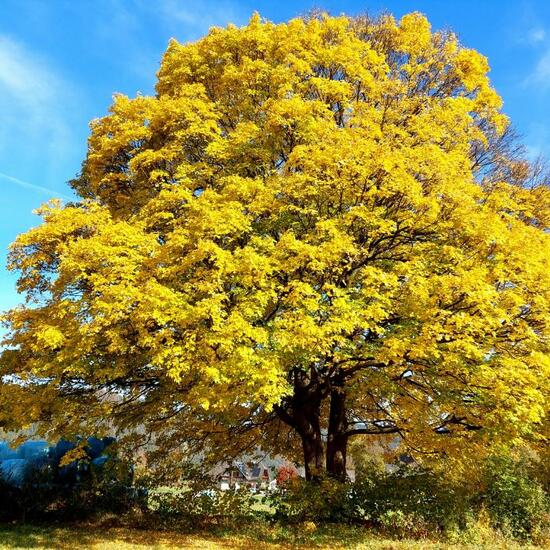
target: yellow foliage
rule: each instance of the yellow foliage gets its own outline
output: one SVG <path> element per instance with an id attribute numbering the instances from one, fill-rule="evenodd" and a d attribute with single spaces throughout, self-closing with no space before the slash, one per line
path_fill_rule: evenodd
<path id="1" fill-rule="evenodd" d="M 484 187 L 472 163 L 472 143 L 487 144 L 507 127 L 498 96 L 489 83 L 487 58 L 461 46 L 453 34 L 433 32 L 424 16 L 414 13 L 397 21 L 325 16 L 273 24 L 254 15 L 246 27 L 215 28 L 194 44 L 171 41 L 159 70 L 155 96 L 115 96 L 109 115 L 93 122 L 83 172 L 73 185 L 83 200 L 75 204 L 52 203 L 39 210 L 45 223 L 20 236 L 11 248 L 11 268 L 20 271 L 19 290 L 27 294 L 30 304 L 7 313 L 9 351 L 4 354 L 1 373 L 32 382 L 33 416 L 59 426 L 118 422 L 121 404 L 143 405 L 143 413 L 124 416 L 120 424 L 130 426 L 151 419 L 166 419 L 165 428 L 180 410 L 198 414 L 266 414 L 293 400 L 297 372 L 318 376 L 327 389 L 336 379 L 345 381 L 349 412 L 366 423 L 382 420 L 398 428 L 415 449 L 458 451 L 460 437 L 472 444 L 497 437 L 511 441 L 536 431 L 548 413 L 550 266 L 550 200 L 547 188 L 526 189 L 505 181 Z"/>

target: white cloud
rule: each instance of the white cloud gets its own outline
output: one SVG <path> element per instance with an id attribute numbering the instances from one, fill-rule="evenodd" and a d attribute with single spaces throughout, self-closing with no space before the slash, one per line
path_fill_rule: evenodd
<path id="1" fill-rule="evenodd" d="M 192 2 L 185 0 L 162 0 L 160 3 L 163 16 L 167 20 L 171 20 L 176 26 L 180 25 L 193 35 L 191 38 L 195 38 L 198 34 L 202 34 L 208 30 L 211 26 L 225 26 L 229 23 L 239 24 L 243 24 L 251 14 L 242 10 L 236 3 L 225 1 L 226 2 L 214 1 Z"/>
<path id="2" fill-rule="evenodd" d="M 545 88 L 550 86 L 550 49 L 547 49 L 543 55 L 539 59 L 536 65 L 534 70 L 528 79 L 529 83 L 534 83 L 544 87 Z"/>
<path id="3" fill-rule="evenodd" d="M 29 103 L 36 103 L 38 98 L 48 99 L 52 94 L 56 86 L 54 77 L 43 68 L 34 60 L 31 59 L 21 46 L 12 40 L 4 36 L 0 36 L 0 85 L 7 91 L 17 96 L 22 100 Z"/>
<path id="4" fill-rule="evenodd" d="M 535 45 L 544 42 L 546 38 L 547 34 L 545 29 L 541 27 L 535 27 L 530 30 L 527 34 L 527 40 L 530 44 Z"/>
<path id="5" fill-rule="evenodd" d="M 69 150 L 74 147 L 70 122 L 73 113 L 77 112 L 75 97 L 71 86 L 52 69 L 45 60 L 22 44 L 5 35 L 0 35 L 0 168 L 5 172 L 13 173 L 20 170 L 15 163 L 24 171 L 27 167 L 41 162 L 41 170 L 44 175 L 58 163 Z"/>
<path id="6" fill-rule="evenodd" d="M 143 91 L 150 94 L 153 90 L 154 76 L 158 67 L 158 60 L 159 54 L 152 45 L 152 37 L 155 33 L 156 19 L 159 8 L 156 3 L 149 0 L 97 0 L 88 4 L 86 11 L 89 21 L 90 42 L 94 44 L 95 53 L 102 55 L 105 65 L 118 67 L 119 72 L 113 84 L 114 91 L 124 91 L 119 89 L 130 76 L 132 81 L 136 76 L 146 85 Z M 77 14 L 82 11 L 82 3 L 76 2 L 73 8 Z M 128 89 L 123 92 L 132 95 L 137 91 L 133 89 Z M 124 55 L 113 55 L 114 52 L 120 52 Z"/>
<path id="7" fill-rule="evenodd" d="M 12 108 L 24 108 L 34 120 L 39 119 L 43 120 L 48 119 L 51 113 L 51 107 L 65 92 L 66 87 L 59 77 L 55 75 L 53 71 L 47 68 L 44 61 L 26 51 L 22 45 L 5 36 L 0 36 L 0 97 L 4 103 L 8 99 Z M 57 121 L 49 119 L 52 124 Z"/>
<path id="8" fill-rule="evenodd" d="M 550 128 L 543 122 L 532 122 L 528 127 L 526 131 L 524 140 L 527 151 L 528 158 L 534 160 L 541 156 L 548 158 L 550 153 L 549 142 L 550 144 Z"/>
<path id="9" fill-rule="evenodd" d="M 9 175 L 0 172 L 0 179 L 16 185 L 20 187 L 32 190 L 51 197 L 70 199 L 66 194 L 60 192 L 41 185 L 34 184 Z"/>

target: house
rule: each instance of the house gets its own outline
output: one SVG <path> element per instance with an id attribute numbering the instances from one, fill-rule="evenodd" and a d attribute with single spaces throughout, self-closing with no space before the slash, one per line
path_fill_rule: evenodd
<path id="1" fill-rule="evenodd" d="M 234 462 L 228 465 L 219 473 L 216 476 L 222 490 L 235 489 L 246 487 L 253 491 L 262 491 L 276 487 L 276 479 L 274 471 L 263 461 L 251 461 L 247 462 Z"/>

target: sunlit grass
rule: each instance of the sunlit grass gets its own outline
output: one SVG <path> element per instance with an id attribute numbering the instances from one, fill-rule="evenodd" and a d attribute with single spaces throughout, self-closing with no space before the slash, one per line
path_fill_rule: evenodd
<path id="1" fill-rule="evenodd" d="M 186 534 L 175 532 L 114 528 L 110 529 L 90 528 L 68 528 L 20 526 L 16 527 L 6 526 L 0 528 L 0 550 L 11 549 L 21 550 L 34 548 L 62 550 L 95 549 L 99 550 L 160 549 L 199 549 L 203 550 L 220 549 L 254 550 L 323 548 L 328 549 L 352 548 L 362 550 L 513 550 L 537 548 L 501 540 L 492 540 L 484 543 L 472 544 L 453 544 L 423 540 L 417 541 L 398 541 L 377 537 L 360 528 L 323 528 L 307 535 L 297 530 L 264 527 L 261 533 L 250 528 L 241 534 L 230 533 L 206 534 Z"/>

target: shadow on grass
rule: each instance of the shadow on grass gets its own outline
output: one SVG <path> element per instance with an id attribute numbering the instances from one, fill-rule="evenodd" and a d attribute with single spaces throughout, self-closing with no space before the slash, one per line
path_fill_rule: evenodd
<path id="1" fill-rule="evenodd" d="M 342 548 L 344 543 L 346 548 L 354 548 L 366 539 L 367 535 L 364 529 L 335 526 L 331 527 L 323 527 L 313 532 L 305 532 L 301 527 L 273 526 L 266 524 L 240 525 L 234 529 L 214 528 L 210 531 L 201 533 L 185 533 L 174 531 L 162 531 L 119 528 L 101 528 L 96 526 L 66 527 L 19 525 L 15 526 L 9 525 L 0 526 L 0 550 L 40 548 L 45 549 L 74 550 L 94 548 L 108 550 L 180 548 L 197 549 L 234 549 L 238 550 L 261 549 L 269 549 Z M 395 548 L 392 544 L 380 546 L 376 545 L 375 549 L 388 550 Z"/>
<path id="2" fill-rule="evenodd" d="M 24 526 L 0 526 L 0 550 L 37 548 L 44 549 L 74 550 L 95 548 L 108 550 L 180 548 L 195 549 L 225 549 L 248 550 L 253 547 L 260 548 L 295 548 L 295 545 L 270 543 L 265 540 L 263 545 L 256 537 L 252 540 L 246 536 L 237 535 L 233 533 L 207 534 L 186 534 L 174 532 L 142 530 L 132 530 L 120 528 L 113 528 L 102 530 L 95 528 L 88 529 L 84 528 L 42 527 L 22 525 Z"/>

